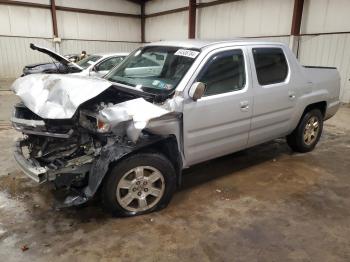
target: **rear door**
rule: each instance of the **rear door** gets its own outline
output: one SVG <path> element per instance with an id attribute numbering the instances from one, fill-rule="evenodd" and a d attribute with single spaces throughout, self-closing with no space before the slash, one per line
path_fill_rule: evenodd
<path id="1" fill-rule="evenodd" d="M 252 119 L 248 145 L 251 146 L 276 138 L 286 135 L 289 132 L 296 100 L 295 90 L 291 80 L 291 63 L 285 54 L 284 47 L 274 46 L 258 46 L 250 48 L 250 59 L 251 59 L 254 96 L 253 114 Z"/>
<path id="2" fill-rule="evenodd" d="M 206 90 L 204 96 L 196 101 L 190 100 L 186 101 L 184 105 L 183 119 L 184 127 L 184 151 L 186 162 L 188 166 L 242 149 L 247 146 L 248 136 L 250 125 L 250 120 L 252 113 L 252 95 L 250 74 L 248 73 L 247 52 L 245 48 L 228 48 L 211 52 L 202 63 L 193 82 L 202 82 L 206 84 Z"/>

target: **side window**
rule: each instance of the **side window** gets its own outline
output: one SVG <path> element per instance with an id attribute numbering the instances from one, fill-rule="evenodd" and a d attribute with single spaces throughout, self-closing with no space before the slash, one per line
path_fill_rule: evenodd
<path id="1" fill-rule="evenodd" d="M 286 59 L 282 49 L 278 48 L 253 48 L 253 54 L 256 70 L 258 81 L 260 85 L 266 85 L 278 83 L 285 81 L 288 74 L 288 67 Z"/>
<path id="2" fill-rule="evenodd" d="M 224 93 L 240 90 L 244 88 L 246 80 L 244 58 L 242 50 L 234 50 L 230 51 L 226 51 L 215 55 L 209 60 L 204 68 L 200 74 L 197 81 L 202 82 L 206 84 L 206 90 L 203 96 L 207 96 Z"/>
<path id="3" fill-rule="evenodd" d="M 102 62 L 98 67 L 98 71 L 108 71 L 110 70 L 115 66 L 120 63 L 123 59 L 123 57 L 114 57 L 112 58 L 111 58 Z"/>

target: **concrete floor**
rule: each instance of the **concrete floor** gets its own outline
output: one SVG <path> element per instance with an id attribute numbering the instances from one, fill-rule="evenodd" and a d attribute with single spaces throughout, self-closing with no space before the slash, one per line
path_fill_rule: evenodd
<path id="1" fill-rule="evenodd" d="M 0 165 L 0 257 L 7 261 L 190 261 L 350 261 L 350 107 L 343 107 L 333 119 L 327 121 L 321 141 L 313 152 L 306 154 L 293 154 L 283 140 L 277 140 L 269 143 L 196 166 L 185 172 L 184 184 L 168 207 L 160 212 L 138 217 L 120 219 L 111 217 L 103 212 L 97 202 L 83 208 L 72 208 L 59 211 L 51 209 L 52 196 L 48 187 L 38 186 L 19 171 L 11 156 L 13 140 L 20 135 L 11 129 L 8 122 L 10 107 L 16 100 L 14 96 L 4 92 L 0 96 Z M 23 246 L 29 249 L 22 251 Z"/>

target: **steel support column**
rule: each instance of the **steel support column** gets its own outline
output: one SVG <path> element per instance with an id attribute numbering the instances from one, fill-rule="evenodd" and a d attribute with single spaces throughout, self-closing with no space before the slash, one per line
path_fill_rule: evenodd
<path id="1" fill-rule="evenodd" d="M 143 0 L 140 5 L 141 7 L 141 43 L 145 43 L 146 42 L 145 37 L 145 18 L 146 20 L 145 11 L 145 3 Z"/>
<path id="2" fill-rule="evenodd" d="M 291 29 L 290 46 L 291 50 L 298 56 L 298 50 L 300 34 L 300 30 L 301 26 L 303 9 L 304 5 L 304 0 L 294 0 L 294 5 L 292 21 Z"/>
<path id="3" fill-rule="evenodd" d="M 196 0 L 189 0 L 189 12 L 188 37 L 190 39 L 194 39 L 196 36 Z"/>
<path id="4" fill-rule="evenodd" d="M 58 29 L 57 25 L 56 10 L 55 0 L 51 0 L 51 11 L 52 19 L 53 33 L 54 37 L 58 37 Z"/>

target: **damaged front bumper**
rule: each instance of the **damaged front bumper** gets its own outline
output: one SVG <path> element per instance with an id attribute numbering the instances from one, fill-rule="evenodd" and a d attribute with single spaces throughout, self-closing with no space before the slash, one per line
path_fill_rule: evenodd
<path id="1" fill-rule="evenodd" d="M 24 156 L 23 150 L 26 146 L 25 140 L 20 140 L 16 142 L 14 153 L 14 157 L 23 172 L 29 177 L 36 182 L 40 184 L 45 182 L 52 181 L 56 180 L 57 176 L 68 174 L 83 174 L 89 171 L 91 164 L 95 158 L 93 155 L 85 155 L 66 161 L 64 168 L 54 169 L 47 166 L 42 166 L 34 159 Z"/>
<path id="2" fill-rule="evenodd" d="M 17 141 L 15 147 L 14 153 L 14 157 L 19 166 L 23 172 L 25 174 L 33 180 L 38 183 L 43 183 L 47 181 L 48 172 L 48 168 L 42 167 L 38 165 L 34 164 L 33 160 L 25 158 L 22 151 L 22 141 Z"/>

